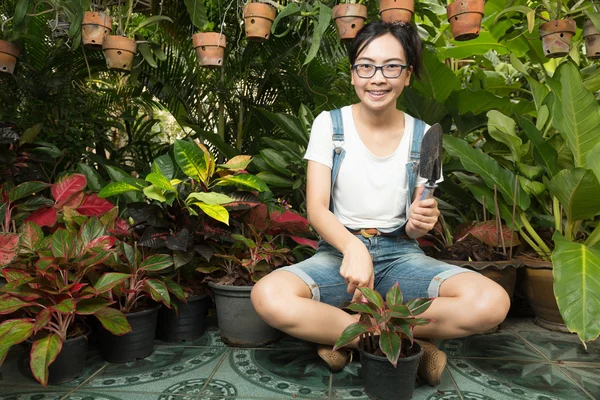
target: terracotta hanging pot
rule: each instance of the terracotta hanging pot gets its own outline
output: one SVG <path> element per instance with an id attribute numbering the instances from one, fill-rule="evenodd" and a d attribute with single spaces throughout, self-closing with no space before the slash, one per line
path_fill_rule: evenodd
<path id="1" fill-rule="evenodd" d="M 0 72 L 4 72 L 6 73 L 13 74 L 18 58 L 20 54 L 20 50 L 16 44 L 8 41 L 0 40 Z"/>
<path id="2" fill-rule="evenodd" d="M 223 66 L 224 60 L 224 54 L 226 46 L 226 39 L 225 35 L 215 32 L 200 32 L 193 35 L 193 43 L 200 65 L 210 67 L 219 67 Z"/>
<path id="3" fill-rule="evenodd" d="M 112 21 L 111 17 L 101 12 L 94 12 L 86 11 L 84 15 L 82 23 L 82 42 L 85 47 L 95 50 L 100 50 L 102 48 L 104 37 L 110 35 L 112 28 Z"/>
<path id="4" fill-rule="evenodd" d="M 107 35 L 103 41 L 103 49 L 108 68 L 112 70 L 126 72 L 131 71 L 134 57 L 136 53 L 137 47 L 136 41 L 127 37 L 112 35 Z"/>
<path id="5" fill-rule="evenodd" d="M 275 8 L 268 4 L 257 2 L 245 4 L 244 10 L 245 30 L 247 39 L 261 41 L 267 40 L 270 36 L 272 24 L 276 16 L 276 12 Z"/>
<path id="6" fill-rule="evenodd" d="M 414 12 L 414 0 L 380 0 L 379 13 L 381 20 L 390 23 L 399 22 L 410 23 Z"/>
<path id="7" fill-rule="evenodd" d="M 600 33 L 593 24 L 591 20 L 587 20 L 584 25 L 583 32 L 583 36 L 585 41 L 586 47 L 586 56 L 591 59 L 600 59 Z"/>
<path id="8" fill-rule="evenodd" d="M 333 18 L 337 25 L 341 40 L 350 40 L 354 38 L 358 32 L 362 28 L 367 17 L 367 7 L 361 4 L 339 4 L 334 7 L 332 11 Z"/>
<path id="9" fill-rule="evenodd" d="M 571 48 L 572 38 L 576 32 L 576 24 L 574 20 L 564 19 L 566 20 L 557 20 L 546 22 L 540 26 L 539 30 L 542 41 L 544 54 L 548 58 L 555 58 L 565 56 L 568 54 Z"/>
<path id="10" fill-rule="evenodd" d="M 484 14 L 484 9 L 485 5 L 484 0 L 456 0 L 446 7 L 448 20 L 451 26 L 454 39 L 458 41 L 465 41 L 475 39 L 479 36 L 482 21 Z"/>

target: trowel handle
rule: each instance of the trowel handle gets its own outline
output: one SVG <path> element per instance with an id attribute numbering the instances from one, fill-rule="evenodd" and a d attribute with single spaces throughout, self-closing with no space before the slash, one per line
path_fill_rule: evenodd
<path id="1" fill-rule="evenodd" d="M 428 199 L 433 197 L 433 194 L 438 185 L 434 182 L 433 184 L 430 184 L 429 181 L 425 184 L 424 192 L 423 190 L 420 200 L 423 200 Z"/>

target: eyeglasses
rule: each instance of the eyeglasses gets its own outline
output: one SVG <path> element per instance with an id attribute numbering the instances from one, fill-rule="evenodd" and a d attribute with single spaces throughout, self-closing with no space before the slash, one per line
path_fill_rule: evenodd
<path id="1" fill-rule="evenodd" d="M 398 77 L 402 74 L 403 70 L 408 68 L 408 65 L 402 64 L 387 64 L 379 66 L 372 64 L 354 64 L 352 67 L 361 78 L 371 78 L 376 74 L 377 70 L 381 70 L 384 77 L 392 79 Z"/>

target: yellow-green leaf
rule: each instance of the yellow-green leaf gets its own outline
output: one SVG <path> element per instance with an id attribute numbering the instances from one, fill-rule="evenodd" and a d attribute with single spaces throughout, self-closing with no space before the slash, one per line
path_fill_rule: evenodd
<path id="1" fill-rule="evenodd" d="M 192 204 L 197 206 L 207 215 L 216 220 L 224 223 L 229 225 L 229 214 L 227 210 L 223 206 L 215 204 L 209 204 L 198 202 Z"/>

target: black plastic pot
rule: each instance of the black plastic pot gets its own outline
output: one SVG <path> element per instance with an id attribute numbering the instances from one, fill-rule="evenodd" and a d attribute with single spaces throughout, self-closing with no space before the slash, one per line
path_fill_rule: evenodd
<path id="1" fill-rule="evenodd" d="M 48 384 L 55 385 L 67 382 L 74 380 L 82 375 L 84 370 L 88 343 L 88 337 L 91 332 L 91 328 L 86 326 L 86 331 L 83 335 L 68 339 L 63 344 L 61 350 L 54 362 L 49 366 L 48 373 Z M 29 347 L 28 352 L 33 344 L 33 340 L 26 340 Z M 27 357 L 27 365 L 29 368 L 29 357 Z M 28 374 L 32 373 L 28 368 Z"/>
<path id="2" fill-rule="evenodd" d="M 132 332 L 121 336 L 116 336 L 103 328 L 102 327 L 100 336 L 102 357 L 108 362 L 117 363 L 131 362 L 136 360 L 145 358 L 153 353 L 154 347 L 154 341 L 158 311 L 161 305 L 157 304 L 151 308 L 137 312 L 125 314 L 128 321 L 132 328 Z"/>
<path id="3" fill-rule="evenodd" d="M 419 361 L 423 352 L 419 344 L 415 342 L 413 345 L 410 357 L 399 358 L 396 368 L 391 364 L 387 358 L 371 354 L 359 349 L 362 367 L 360 372 L 365 383 L 365 392 L 371 400 L 406 400 L 411 399 L 413 394 Z M 410 342 L 406 338 L 401 345 L 406 346 L 410 346 Z"/>
<path id="4" fill-rule="evenodd" d="M 194 296 L 190 298 L 185 303 L 175 299 L 178 310 L 177 314 L 174 309 L 167 308 L 163 305 L 159 311 L 156 332 L 156 337 L 161 340 L 168 342 L 190 341 L 198 338 L 204 333 L 205 327 L 205 318 L 211 298 L 207 294 L 200 296 Z"/>

